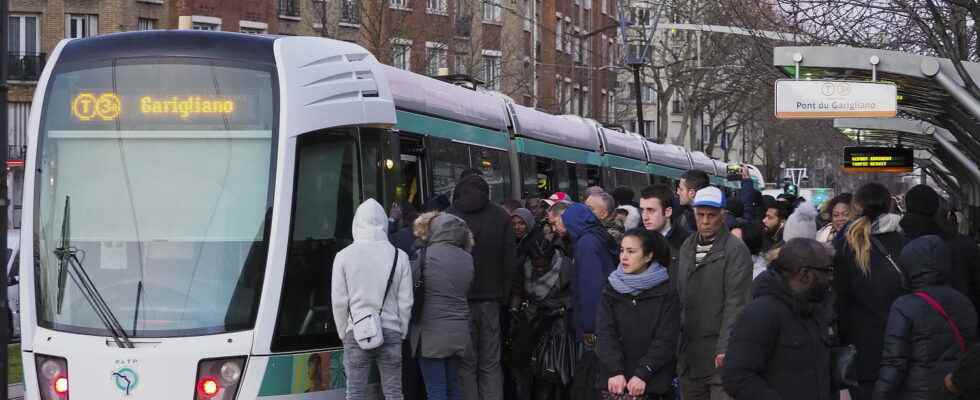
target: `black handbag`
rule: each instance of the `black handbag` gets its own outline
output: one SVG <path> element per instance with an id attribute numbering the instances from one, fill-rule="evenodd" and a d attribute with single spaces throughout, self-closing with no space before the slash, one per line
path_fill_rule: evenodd
<path id="1" fill-rule="evenodd" d="M 413 304 L 411 312 L 411 322 L 416 322 L 420 319 L 424 303 L 425 294 L 424 271 L 427 245 L 420 250 L 420 254 L 418 258 L 419 266 L 419 271 L 418 276 L 414 277 L 413 282 Z"/>
<path id="2" fill-rule="evenodd" d="M 831 348 L 831 381 L 833 390 L 854 389 L 859 386 L 856 376 L 856 362 L 858 351 L 854 345 L 848 345 L 846 346 L 836 346 Z"/>
<path id="3" fill-rule="evenodd" d="M 552 322 L 551 328 L 545 337 L 539 342 L 532 355 L 531 362 L 535 375 L 545 380 L 565 386 L 570 384 L 575 371 L 576 351 L 576 345 L 574 337 L 564 329 L 564 325 L 560 319 Z"/>

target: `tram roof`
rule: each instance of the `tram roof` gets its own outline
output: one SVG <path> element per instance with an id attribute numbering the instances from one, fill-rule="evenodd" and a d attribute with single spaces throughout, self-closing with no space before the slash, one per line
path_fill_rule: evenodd
<path id="1" fill-rule="evenodd" d="M 713 160 L 704 153 L 699 151 L 690 153 L 692 161 L 694 168 L 705 172 L 712 175 L 716 175 L 718 174 L 715 168 L 714 160 Z"/>
<path id="2" fill-rule="evenodd" d="M 682 147 L 670 144 L 660 144 L 647 140 L 645 144 L 647 148 L 648 158 L 650 162 L 680 169 L 685 171 L 692 168 L 691 160 L 686 150 Z"/>
<path id="3" fill-rule="evenodd" d="M 647 161 L 647 155 L 643 143 L 645 140 L 637 134 L 627 132 L 625 133 L 602 127 L 598 129 L 604 140 L 606 153 L 621 156 L 632 158 L 638 160 Z"/>
<path id="4" fill-rule="evenodd" d="M 508 119 L 503 101 L 500 97 L 475 91 L 387 65 L 382 67 L 387 77 L 396 108 L 418 112 L 424 114 L 434 115 L 497 130 L 506 130 Z"/>
<path id="5" fill-rule="evenodd" d="M 515 124 L 515 133 L 520 136 L 555 144 L 593 151 L 600 151 L 600 146 L 599 138 L 594 128 L 584 119 L 574 116 L 560 116 L 541 112 L 529 107 L 513 104 Z"/>

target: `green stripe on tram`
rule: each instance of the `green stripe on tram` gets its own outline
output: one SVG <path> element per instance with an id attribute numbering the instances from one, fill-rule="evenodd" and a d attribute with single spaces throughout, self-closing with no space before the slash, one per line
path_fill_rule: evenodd
<path id="1" fill-rule="evenodd" d="M 680 169 L 662 165 L 651 163 L 647 165 L 649 173 L 653 175 L 666 177 L 674 179 L 678 179 L 686 172 Z"/>
<path id="2" fill-rule="evenodd" d="M 493 130 L 457 122 L 401 110 L 397 110 L 396 115 L 396 128 L 404 131 L 434 136 L 447 139 L 460 141 L 497 148 L 504 150 L 508 149 L 508 136 L 506 132 Z"/>
<path id="3" fill-rule="evenodd" d="M 516 149 L 520 153 L 550 158 L 557 160 L 565 160 L 583 164 L 601 166 L 602 162 L 601 158 L 597 153 L 593 152 L 561 146 L 522 137 L 515 138 Z"/>
<path id="4" fill-rule="evenodd" d="M 633 171 L 645 174 L 649 173 L 649 169 L 646 162 L 611 154 L 602 155 L 605 166 L 615 168 Z"/>

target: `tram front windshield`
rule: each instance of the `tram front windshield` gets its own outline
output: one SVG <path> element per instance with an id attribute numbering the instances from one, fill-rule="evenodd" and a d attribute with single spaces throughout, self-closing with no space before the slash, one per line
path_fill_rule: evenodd
<path id="1" fill-rule="evenodd" d="M 118 59 L 82 64 L 60 64 L 48 85 L 39 134 L 34 218 L 38 263 L 36 267 L 38 324 L 47 328 L 85 334 L 110 335 L 103 320 L 107 313 L 99 313 L 63 258 L 74 257 L 79 271 L 86 275 L 123 330 L 131 337 L 191 336 L 248 329 L 253 327 L 267 251 L 276 100 L 273 69 L 213 60 L 171 59 Z"/>

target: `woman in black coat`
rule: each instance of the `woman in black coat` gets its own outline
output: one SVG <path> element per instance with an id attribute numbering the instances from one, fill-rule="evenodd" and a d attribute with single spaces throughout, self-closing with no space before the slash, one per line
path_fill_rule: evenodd
<path id="1" fill-rule="evenodd" d="M 565 391 L 574 371 L 542 371 L 531 361 L 535 351 L 542 342 L 554 338 L 556 334 L 565 334 L 571 340 L 572 331 L 570 327 L 572 259 L 565 254 L 539 231 L 535 229 L 521 244 L 518 250 L 525 258 L 520 266 L 513 291 L 514 295 L 511 307 L 511 361 L 517 399 L 524 400 L 562 399 L 567 397 Z"/>
<path id="2" fill-rule="evenodd" d="M 835 265 L 833 288 L 836 295 L 835 305 L 839 337 L 843 345 L 853 344 L 857 347 L 856 376 L 860 387 L 849 390 L 852 400 L 871 400 L 880 365 L 883 336 L 890 308 L 895 299 L 904 294 L 901 274 L 887 258 L 890 257 L 897 262 L 898 255 L 907 241 L 899 230 L 900 216 L 891 213 L 892 205 L 891 195 L 885 187 L 877 183 L 867 183 L 854 194 L 854 205 L 860 217 L 850 224 L 844 236 L 845 240 L 835 243 L 838 247 L 834 260 Z"/>
<path id="3" fill-rule="evenodd" d="M 603 292 L 597 317 L 596 329 L 597 355 L 599 362 L 598 388 L 616 395 L 645 396 L 650 399 L 669 398 L 675 369 L 677 344 L 680 330 L 680 304 L 676 289 L 666 273 L 671 260 L 669 246 L 662 234 L 640 228 L 627 232 L 621 241 L 620 265 L 609 277 Z"/>
<path id="4" fill-rule="evenodd" d="M 898 298 L 892 307 L 885 333 L 881 367 L 874 393 L 874 400 L 916 400 L 937 399 L 936 394 L 942 386 L 945 375 L 953 370 L 968 345 L 977 339 L 977 318 L 975 309 L 968 298 L 948 285 L 946 278 L 951 263 L 948 250 L 942 238 L 934 235 L 927 235 L 910 242 L 903 250 L 900 257 L 900 264 L 903 268 L 909 288 L 914 292 Z M 960 334 L 960 338 L 956 337 L 953 327 L 928 301 L 935 301 L 952 320 Z"/>

